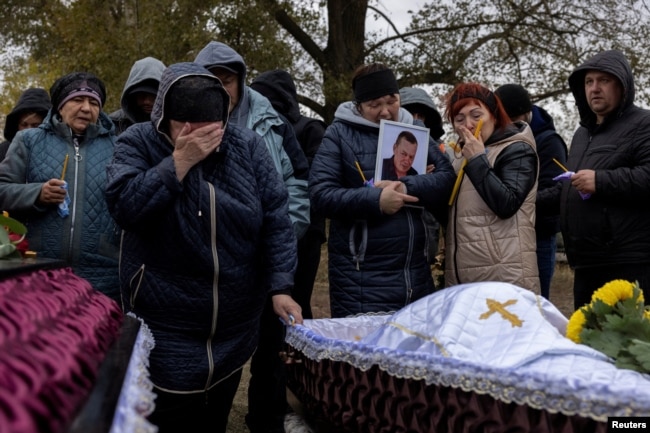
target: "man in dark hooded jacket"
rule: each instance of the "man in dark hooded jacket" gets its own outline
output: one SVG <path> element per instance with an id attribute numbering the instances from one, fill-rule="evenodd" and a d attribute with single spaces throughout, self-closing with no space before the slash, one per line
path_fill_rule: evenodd
<path id="1" fill-rule="evenodd" d="M 13 109 L 7 116 L 5 122 L 4 133 L 5 141 L 0 144 L 0 162 L 5 156 L 10 144 L 17 132 L 24 129 L 37 127 L 43 121 L 51 107 L 51 103 L 49 94 L 45 89 L 39 88 L 29 88 L 24 91 Z"/>
<path id="2" fill-rule="evenodd" d="M 132 67 L 124 86 L 120 101 L 121 105 L 120 109 L 110 114 L 110 118 L 114 123 L 116 127 L 116 134 L 120 134 L 130 126 L 140 122 L 149 121 L 161 77 L 165 67 L 164 62 L 152 57 L 146 57 L 135 62 Z"/>
<path id="3" fill-rule="evenodd" d="M 566 167 L 572 174 L 569 181 L 563 183 L 559 202 L 561 225 L 567 258 L 574 271 L 574 304 L 577 309 L 590 302 L 593 292 L 611 280 L 622 279 L 639 283 L 647 300 L 650 296 L 650 111 L 634 105 L 635 92 L 634 79 L 629 62 L 621 51 L 611 50 L 598 53 L 576 68 L 569 77 L 569 85 L 574 96 L 580 117 L 580 126 L 573 135 Z"/>
<path id="4" fill-rule="evenodd" d="M 274 432 L 283 432 L 284 417 L 289 408 L 286 402 L 286 383 L 283 365 L 258 359 L 267 356 L 277 356 L 277 346 L 269 344 L 269 354 L 264 354 L 262 345 L 252 360 L 269 369 L 265 371 L 258 368 L 256 372 L 262 379 L 252 377 L 249 392 L 249 411 L 247 421 L 253 433 L 261 431 Z M 300 111 L 295 84 L 290 74 L 282 69 L 263 72 L 253 80 L 250 87 L 264 96 L 270 101 L 274 109 L 292 125 L 299 143 L 310 165 L 322 140 L 326 126 L 323 121 L 302 115 Z M 321 254 L 321 245 L 326 241 L 325 226 L 325 218 L 311 211 L 310 216 L 310 224 L 305 234 L 298 241 L 298 264 L 294 278 L 295 282 L 291 295 L 301 307 L 303 318 L 313 319 L 310 302 Z M 266 403 L 269 394 L 277 397 L 272 405 Z M 270 324 L 269 328 L 276 324 Z"/>
<path id="5" fill-rule="evenodd" d="M 513 122 L 524 121 L 530 125 L 536 142 L 536 149 L 539 159 L 538 196 L 543 195 L 546 188 L 553 188 L 556 182 L 552 179 L 563 172 L 561 165 L 566 164 L 568 149 L 563 139 L 556 131 L 553 119 L 549 113 L 541 107 L 533 104 L 527 90 L 519 84 L 505 84 L 495 90 L 495 94 L 500 98 L 507 113 Z M 541 295 L 548 299 L 550 295 L 550 287 L 555 266 L 556 246 L 556 235 L 560 230 L 559 211 L 546 209 L 543 202 L 536 203 L 536 216 L 535 225 L 537 249 L 537 258 L 540 281 Z"/>
<path id="6" fill-rule="evenodd" d="M 291 314 L 297 323 L 301 323 L 300 307 L 289 296 L 296 264 L 296 240 L 288 214 L 287 191 L 261 138 L 252 131 L 228 123 L 229 96 L 218 79 L 201 66 L 193 63 L 181 63 L 169 66 L 163 73 L 150 122 L 136 123 L 118 137 L 113 160 L 107 169 L 106 199 L 111 213 L 123 229 L 120 277 L 124 308 L 142 318 L 152 331 L 156 343 L 150 356 L 151 377 L 157 392 L 156 409 L 150 419 L 163 432 L 225 432 L 229 413 L 243 367 L 254 352 L 258 340 L 261 314 L 268 297 L 276 314 L 288 322 Z"/>
<path id="7" fill-rule="evenodd" d="M 307 158 L 310 165 L 320 145 L 326 126 L 322 120 L 302 115 L 300 111 L 295 84 L 290 74 L 283 70 L 273 70 L 261 73 L 251 82 L 250 87 L 266 97 L 271 103 L 274 109 L 288 120 L 293 127 L 299 143 Z M 303 317 L 312 319 L 310 301 L 314 283 L 320 260 L 321 246 L 326 240 L 325 229 L 325 218 L 311 211 L 310 216 L 310 224 L 306 233 L 298 242 L 298 258 L 299 262 L 295 277 L 295 283 L 292 295 L 295 300 L 301 305 Z"/>

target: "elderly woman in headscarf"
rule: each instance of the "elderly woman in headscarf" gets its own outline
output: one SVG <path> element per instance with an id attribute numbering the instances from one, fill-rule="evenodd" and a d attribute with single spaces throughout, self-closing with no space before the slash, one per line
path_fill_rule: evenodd
<path id="1" fill-rule="evenodd" d="M 343 317 L 356 314 L 394 311 L 433 292 L 434 285 L 426 253 L 429 239 L 423 213 L 423 208 L 444 219 L 454 176 L 450 162 L 431 140 L 428 146 L 427 163 L 433 171 L 417 175 L 407 175 L 394 180 L 384 180 L 371 185 L 364 181 L 375 176 L 381 119 L 410 124 L 414 122 L 412 115 L 400 106 L 399 88 L 393 71 L 381 63 L 359 66 L 353 78 L 354 101 L 345 102 L 338 107 L 333 123 L 327 128 L 321 145 L 313 161 L 309 184 L 313 209 L 331 220 L 328 240 L 331 317 Z"/>
<path id="2" fill-rule="evenodd" d="M 74 72 L 61 77 L 52 85 L 50 92 L 52 107 L 40 127 L 18 131 L 9 148 L 6 157 L 0 164 L 0 207 L 21 219 L 27 227 L 27 238 L 30 249 L 37 252 L 38 256 L 63 260 L 80 276 L 88 280 L 94 287 L 119 301 L 117 258 L 119 249 L 119 229 L 109 214 L 104 197 L 106 181 L 106 166 L 112 157 L 115 140 L 114 126 L 108 115 L 101 111 L 106 99 L 104 83 L 92 73 Z"/>
<path id="3" fill-rule="evenodd" d="M 524 122 L 512 122 L 498 97 L 486 87 L 476 83 L 461 83 L 448 95 L 446 115 L 459 137 L 460 150 L 455 153 L 454 167 L 458 170 L 457 183 L 450 199 L 451 206 L 446 234 L 445 281 L 447 286 L 464 283 L 484 281 L 498 281 L 511 283 L 538 293 L 540 289 L 536 256 L 535 205 L 537 187 L 538 163 L 534 138 L 528 124 Z"/>

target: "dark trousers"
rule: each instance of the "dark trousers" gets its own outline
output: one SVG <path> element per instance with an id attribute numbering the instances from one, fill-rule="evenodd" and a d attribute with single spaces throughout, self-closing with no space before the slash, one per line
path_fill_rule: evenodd
<path id="1" fill-rule="evenodd" d="M 322 234 L 314 230 L 308 230 L 306 234 L 299 240 L 297 245 L 298 259 L 297 269 L 294 278 L 294 287 L 292 291 L 292 298 L 302 307 L 302 315 L 304 319 L 312 319 L 313 317 L 310 304 L 315 280 L 319 266 L 321 256 Z"/>
<path id="2" fill-rule="evenodd" d="M 266 303 L 261 319 L 260 338 L 257 349 L 251 360 L 250 367 L 251 375 L 248 388 L 248 412 L 245 418 L 248 427 L 251 433 L 284 433 L 284 417 L 288 410 L 286 387 L 286 372 L 284 363 L 278 354 L 283 350 L 284 342 L 285 328 L 273 310 L 270 297 Z"/>
<path id="3" fill-rule="evenodd" d="M 242 373 L 241 369 L 206 392 L 193 394 L 177 394 L 156 390 L 155 410 L 148 420 L 159 428 L 158 433 L 182 433 L 189 432 L 198 433 L 202 432 L 219 433 L 226 433 L 228 419 L 236 392 L 239 384 Z"/>
<path id="4" fill-rule="evenodd" d="M 251 360 L 250 369 L 251 376 L 248 389 L 248 412 L 246 416 L 246 423 L 252 433 L 284 433 L 284 417 L 289 409 L 286 391 L 286 367 L 278 354 L 285 349 L 284 342 L 285 328 L 273 310 L 270 298 L 266 304 L 261 318 L 260 337 L 257 349 Z M 292 298 L 302 307 L 302 315 L 305 320 L 313 318 L 310 304 L 315 280 L 320 262 L 322 240 L 322 234 L 315 230 L 309 230 L 298 242 L 298 264 L 294 279 L 294 287 L 292 291 Z"/>
<path id="5" fill-rule="evenodd" d="M 643 292 L 645 299 L 650 299 L 650 263 L 646 264 L 614 264 L 596 267 L 578 268 L 574 269 L 574 307 L 577 309 L 585 305 L 590 303 L 593 292 L 612 280 L 621 279 L 629 281 L 633 283 L 638 281 L 639 285 Z"/>
<path id="6" fill-rule="evenodd" d="M 549 299 L 550 293 L 550 288 L 555 266 L 556 244 L 556 235 L 537 238 L 537 260 L 541 290 L 541 294 L 544 298 Z"/>

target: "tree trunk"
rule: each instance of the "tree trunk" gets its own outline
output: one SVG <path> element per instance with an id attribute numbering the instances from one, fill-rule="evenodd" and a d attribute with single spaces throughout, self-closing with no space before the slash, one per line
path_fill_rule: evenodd
<path id="1" fill-rule="evenodd" d="M 333 119 L 335 110 L 340 103 L 352 98 L 351 82 L 353 73 L 356 68 L 364 63 L 365 22 L 368 5 L 368 0 L 328 0 L 328 13 L 329 33 L 327 46 L 324 51 L 326 61 L 322 64 L 323 80 L 323 89 L 325 100 L 325 109 L 323 115 L 329 124 Z"/>

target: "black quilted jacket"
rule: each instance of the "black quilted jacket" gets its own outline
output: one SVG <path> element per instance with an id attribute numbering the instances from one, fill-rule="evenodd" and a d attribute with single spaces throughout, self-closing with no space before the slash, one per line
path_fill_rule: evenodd
<path id="1" fill-rule="evenodd" d="M 113 161 L 108 168 L 107 199 L 111 213 L 124 230 L 121 252 L 121 288 L 126 310 L 135 312 L 152 330 L 156 344 L 151 356 L 151 378 L 157 387 L 171 391 L 199 392 L 209 388 L 243 366 L 252 354 L 257 342 L 260 316 L 267 292 L 291 289 L 296 260 L 296 242 L 288 215 L 287 192 L 261 139 L 251 131 L 228 124 L 220 149 L 190 170 L 181 184 L 177 179 L 172 158 L 172 144 L 165 132 L 162 102 L 167 91 L 181 75 L 204 74 L 213 77 L 208 71 L 192 63 L 171 65 L 163 74 L 151 121 L 134 125 L 119 136 Z"/>

